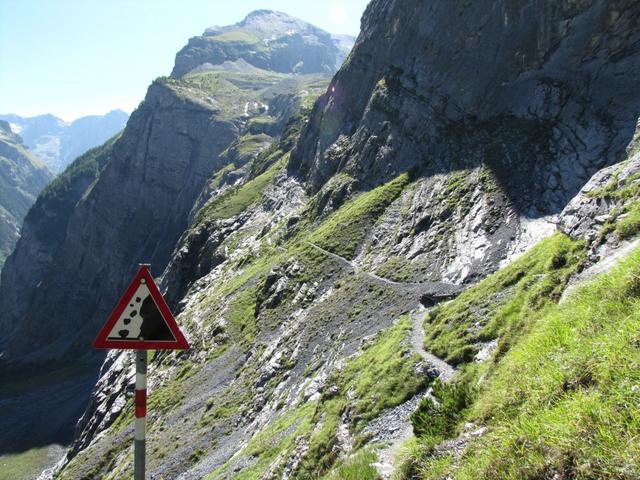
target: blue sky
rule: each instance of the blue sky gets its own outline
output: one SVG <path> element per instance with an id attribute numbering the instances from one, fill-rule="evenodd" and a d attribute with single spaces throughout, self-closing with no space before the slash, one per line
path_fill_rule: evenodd
<path id="1" fill-rule="evenodd" d="M 52 113 L 68 121 L 87 114 L 102 114 L 117 107 L 130 112 L 141 101 L 151 80 L 170 73 L 176 52 L 193 36 L 199 35 L 209 26 L 235 24 L 253 10 L 262 8 L 283 11 L 314 24 L 330 32 L 357 35 L 361 16 L 369 0 L 40 0 L 0 0 L 0 113 L 15 113 L 25 116 Z"/>

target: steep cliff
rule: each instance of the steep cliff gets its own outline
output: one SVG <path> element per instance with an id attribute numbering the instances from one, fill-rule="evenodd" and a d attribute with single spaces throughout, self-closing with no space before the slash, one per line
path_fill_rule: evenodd
<path id="1" fill-rule="evenodd" d="M 603 475 L 589 440 L 598 432 L 620 440 L 606 454 L 621 473 L 637 474 L 639 468 L 622 446 L 637 435 L 637 422 L 629 428 L 604 419 L 581 426 L 579 415 L 560 420 L 580 395 L 594 388 L 613 413 L 631 394 L 625 378 L 638 355 L 624 334 L 610 341 L 624 340 L 624 364 L 599 356 L 596 370 L 588 355 L 567 356 L 565 352 L 590 352 L 609 333 L 590 320 L 581 327 L 595 334 L 583 342 L 557 346 L 545 320 L 566 307 L 557 306 L 567 288 L 606 254 L 598 245 L 609 245 L 617 252 L 636 237 L 636 158 L 610 168 L 589 194 L 579 192 L 593 174 L 627 158 L 640 110 L 634 83 L 640 66 L 638 6 L 634 1 L 438 2 L 373 0 L 363 16 L 362 32 L 346 62 L 308 116 L 294 117 L 277 143 L 250 160 L 243 171 L 222 172 L 211 178 L 191 213 L 191 222 L 178 243 L 161 279 L 167 297 L 188 335 L 193 349 L 180 353 L 155 352 L 151 360 L 148 469 L 152 478 L 388 478 L 395 465 L 403 478 L 455 476 L 458 465 L 469 472 L 465 478 L 551 478 L 581 471 L 586 477 Z M 45 476 L 119 478 L 131 469 L 133 419 L 132 356 L 111 352 L 80 424 L 69 456 Z M 544 452 L 521 438 L 518 418 L 535 421 L 540 430 L 534 433 L 554 455 L 547 464 L 532 466 Z M 550 414 L 579 457 L 543 428 Z M 463 464 L 462 450 L 479 438 L 478 463 Z M 417 434 L 406 462 L 397 457 L 399 446 Z M 618 404 L 599 384 L 627 394 Z M 509 462 L 526 449 L 532 464 Z M 500 458 L 501 441 L 507 439 L 509 457 Z M 557 220 L 574 238 L 555 232 Z M 586 417 L 590 403 L 575 403 Z M 604 229 L 586 239 L 580 232 Z M 613 330 L 626 314 L 613 316 Z M 572 318 L 572 310 L 562 310 L 562 319 Z M 550 410 L 556 400 L 564 409 Z"/>
<path id="2" fill-rule="evenodd" d="M 12 132 L 11 128 L 7 122 L 0 121 L 0 270 L 7 256 L 11 253 L 19 237 L 23 218 L 34 201 L 37 195 L 52 178 L 51 172 L 28 149 L 23 143 L 21 138 Z"/>
<path id="3" fill-rule="evenodd" d="M 314 191 L 336 172 L 383 182 L 412 167 L 431 173 L 485 165 L 497 175 L 507 194 L 523 213 L 533 216 L 558 212 L 599 167 L 619 161 L 632 134 L 639 107 L 634 82 L 639 68 L 636 47 L 638 40 L 636 8 L 622 1 L 550 2 L 470 2 L 372 1 L 368 8 L 356 49 L 334 79 L 328 92 L 319 102 L 292 158 Z M 331 148 L 339 138 L 342 150 Z"/>

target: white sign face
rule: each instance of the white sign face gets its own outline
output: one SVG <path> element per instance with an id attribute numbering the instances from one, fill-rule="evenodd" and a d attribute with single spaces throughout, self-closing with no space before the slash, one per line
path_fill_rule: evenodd
<path id="1" fill-rule="evenodd" d="M 143 278 L 140 284 L 123 312 L 118 319 L 109 333 L 108 340 L 133 340 L 174 341 L 176 340 L 165 320 L 159 310 Z"/>
<path id="2" fill-rule="evenodd" d="M 143 319 L 141 313 L 142 307 L 144 302 L 153 302 L 148 288 L 145 283 L 141 283 L 138 287 L 130 302 L 118 319 L 108 336 L 108 339 L 117 340 L 136 340 L 140 338 Z"/>

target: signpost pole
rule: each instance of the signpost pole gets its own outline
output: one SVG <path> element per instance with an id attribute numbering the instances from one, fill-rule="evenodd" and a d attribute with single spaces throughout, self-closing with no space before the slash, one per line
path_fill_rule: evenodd
<path id="1" fill-rule="evenodd" d="M 147 384 L 146 378 L 147 372 L 147 350 L 141 349 L 136 351 L 136 373 L 135 396 L 135 415 L 134 456 L 134 480 L 145 480 L 145 458 L 146 414 L 146 406 L 147 394 L 146 390 Z"/>

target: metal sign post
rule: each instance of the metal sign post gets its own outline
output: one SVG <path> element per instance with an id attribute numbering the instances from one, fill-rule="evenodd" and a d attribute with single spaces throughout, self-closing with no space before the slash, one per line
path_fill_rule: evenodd
<path id="1" fill-rule="evenodd" d="M 177 324 L 157 286 L 150 272 L 148 264 L 141 264 L 137 273 L 93 343 L 94 348 L 117 349 L 134 349 L 136 358 L 135 406 L 134 455 L 134 480 L 145 480 L 146 443 L 147 375 L 147 349 L 174 350 L 185 350 L 191 348 Z"/>
<path id="2" fill-rule="evenodd" d="M 134 480 L 145 480 L 145 475 L 146 421 L 146 409 L 147 393 L 146 389 L 147 361 L 147 350 L 138 350 L 135 352 L 136 358 L 136 372 L 135 395 L 135 418 L 134 449 Z"/>

